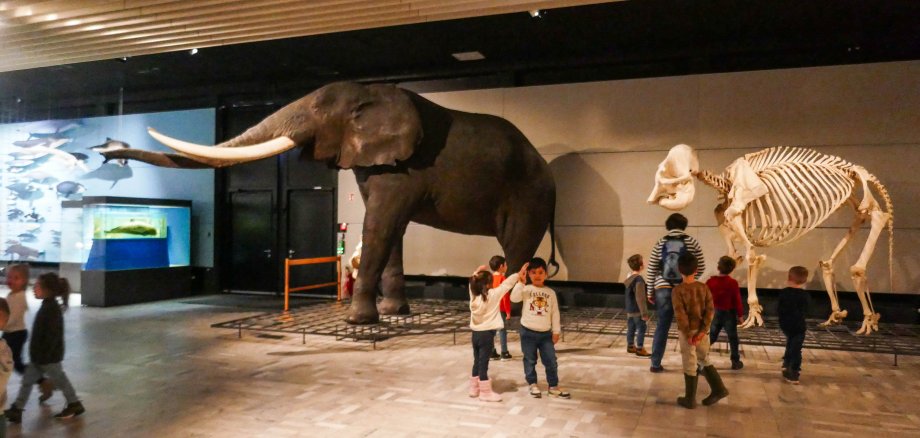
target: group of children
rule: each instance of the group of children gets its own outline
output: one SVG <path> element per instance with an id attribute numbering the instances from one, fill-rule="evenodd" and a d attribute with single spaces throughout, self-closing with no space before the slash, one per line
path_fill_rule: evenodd
<path id="1" fill-rule="evenodd" d="M 728 391 L 708 356 L 710 346 L 724 329 L 730 344 L 731 370 L 741 370 L 744 365 L 740 358 L 737 325 L 743 322 L 743 310 L 738 282 L 730 276 L 736 266 L 736 260 L 728 256 L 720 257 L 718 264 L 718 275 L 710 277 L 705 284 L 697 281 L 704 268 L 702 251 L 697 241 L 685 233 L 688 222 L 684 216 L 677 213 L 670 216 L 665 223 L 668 233 L 658 241 L 653 249 L 647 279 L 656 289 L 654 294 L 647 293 L 649 302 L 656 305 L 658 316 L 650 372 L 664 372 L 661 364 L 672 315 L 677 320 L 678 334 L 685 384 L 685 395 L 677 400 L 678 405 L 693 409 L 696 404 L 696 391 L 699 371 L 703 374 L 711 389 L 710 395 L 702 400 L 703 405 L 712 405 L 728 395 Z M 787 285 L 780 293 L 777 309 L 781 328 L 787 339 L 786 350 L 783 360 L 782 374 L 786 381 L 798 385 L 801 368 L 801 353 L 806 330 L 805 320 L 807 297 L 803 290 L 808 277 L 808 269 L 796 265 L 789 270 Z M 628 261 L 633 272 L 627 280 L 627 312 L 630 312 L 630 303 L 645 285 L 631 285 L 630 279 L 639 278 L 632 283 L 641 283 L 641 269 L 643 265 L 641 255 L 633 255 Z M 635 354 L 638 350 L 633 345 L 629 327 L 627 334 L 628 352 Z M 638 320 L 640 337 L 645 329 L 643 320 Z M 635 314 L 629 313 L 631 327 Z M 638 344 L 641 349 L 641 337 Z"/>
<path id="2" fill-rule="evenodd" d="M 685 232 L 689 221 L 677 212 L 666 220 L 667 234 L 655 244 L 647 267 L 642 256 L 637 253 L 626 260 L 631 272 L 626 279 L 625 309 L 627 314 L 627 353 L 651 359 L 650 371 L 657 373 L 665 371 L 661 364 L 672 320 L 676 320 L 686 393 L 677 399 L 679 406 L 695 408 L 698 377 L 701 373 L 711 388 L 710 394 L 701 401 L 704 406 L 713 405 L 729 394 L 718 371 L 709 358 L 709 349 L 722 331 L 726 332 L 730 346 L 731 370 L 741 370 L 744 365 L 740 358 L 737 326 L 744 321 L 739 283 L 731 277 L 737 261 L 726 255 L 718 260 L 718 274 L 703 283 L 698 281 L 705 268 L 700 244 Z M 494 256 L 488 267 L 480 266 L 469 279 L 472 339 L 474 356 L 469 395 L 485 401 L 501 401 L 501 396 L 493 391 L 488 374 L 489 359 L 509 357 L 505 321 L 510 320 L 510 303 L 502 304 L 507 300 L 523 303 L 520 333 L 525 378 L 532 396 L 541 397 L 535 367 L 538 352 L 544 366 L 549 387 L 548 396 L 569 398 L 569 393 L 560 389 L 554 344 L 559 341 L 560 327 L 559 307 L 555 292 L 546 286 L 546 262 L 535 257 L 517 273 L 505 278 L 506 264 L 502 257 Z M 780 327 L 787 339 L 786 350 L 783 359 L 782 374 L 786 381 L 798 385 L 801 370 L 802 348 L 806 332 L 805 317 L 808 297 L 802 290 L 808 278 L 808 269 L 796 265 L 788 271 L 788 286 L 780 292 L 778 308 Z M 652 353 L 643 348 L 650 312 L 647 305 L 654 305 L 657 316 Z M 498 356 L 493 345 L 496 332 L 501 334 L 502 355 Z"/>
<path id="3" fill-rule="evenodd" d="M 67 406 L 54 417 L 64 419 L 83 414 L 85 410 L 62 367 L 64 352 L 64 329 L 63 312 L 67 307 L 70 289 L 68 281 L 53 273 L 46 273 L 39 276 L 33 286 L 33 294 L 43 302 L 35 315 L 30 338 L 25 322 L 25 314 L 28 308 L 25 293 L 29 278 L 29 266 L 24 264 L 14 264 L 6 269 L 6 281 L 10 291 L 6 299 L 0 297 L 0 328 L 3 332 L 3 338 L 0 342 L 0 403 L 6 403 L 6 386 L 10 376 L 14 370 L 22 376 L 20 389 L 15 400 L 0 418 L 1 430 L 5 431 L 6 421 L 17 423 L 21 422 L 23 411 L 31 394 L 33 386 L 39 385 L 41 392 L 38 403 L 43 403 L 52 397 L 54 387 L 60 389 L 66 398 Z M 24 364 L 22 350 L 28 338 L 30 363 Z"/>
<path id="4" fill-rule="evenodd" d="M 494 347 L 494 339 L 497 331 L 506 330 L 504 322 L 510 320 L 510 302 L 523 303 L 519 332 L 523 359 L 524 376 L 529 388 L 529 394 L 535 398 L 541 398 L 543 393 L 537 384 L 536 362 L 538 353 L 544 369 L 548 385 L 547 396 L 559 398 L 570 398 L 570 394 L 559 386 L 558 370 L 554 345 L 559 341 L 561 330 L 559 307 L 555 292 L 546 286 L 547 270 L 546 262 L 540 258 L 533 258 L 517 272 L 503 279 L 507 266 L 503 258 L 496 256 L 490 262 L 490 267 L 480 266 L 469 279 L 469 285 L 473 356 L 469 395 L 484 401 L 502 401 L 501 396 L 493 391 L 492 382 L 488 376 L 489 363 Z M 507 350 L 507 334 L 502 339 L 503 356 L 511 357 Z M 507 297 L 508 301 L 505 308 L 502 303 Z"/>

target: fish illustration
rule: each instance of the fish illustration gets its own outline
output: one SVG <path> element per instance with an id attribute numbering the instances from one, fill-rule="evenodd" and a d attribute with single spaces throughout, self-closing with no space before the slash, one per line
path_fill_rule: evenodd
<path id="1" fill-rule="evenodd" d="M 64 181 L 56 185 L 56 190 L 59 197 L 62 197 L 67 199 L 76 198 L 81 198 L 83 193 L 86 189 L 82 184 L 72 181 Z"/>
<path id="2" fill-rule="evenodd" d="M 111 189 L 113 187 L 121 180 L 133 177 L 133 169 L 128 165 L 122 165 L 111 163 L 104 163 L 98 168 L 82 176 L 81 179 L 97 179 L 105 181 L 112 181 Z"/>
<path id="3" fill-rule="evenodd" d="M 23 217 L 25 221 L 29 222 L 33 222 L 34 224 L 26 227 L 28 231 L 33 231 L 41 227 L 40 223 L 44 223 L 45 219 L 42 215 L 38 214 L 34 208 L 31 213 L 27 214 Z"/>
<path id="4" fill-rule="evenodd" d="M 19 260 L 34 259 L 38 258 L 43 252 L 33 248 L 18 243 L 9 246 L 5 250 L 5 254 L 10 256 L 14 255 L 18 256 Z"/>
<path id="5" fill-rule="evenodd" d="M 33 201 L 42 198 L 45 194 L 37 187 L 30 183 L 23 183 L 21 182 L 12 184 L 7 187 L 15 197 L 22 200 Z"/>
<path id="6" fill-rule="evenodd" d="M 74 132 L 84 126 L 83 120 L 50 120 L 30 123 L 20 130 L 27 132 L 31 138 L 64 137 L 73 136 Z"/>
<path id="7" fill-rule="evenodd" d="M 15 208 L 8 210 L 7 215 L 7 216 L 9 220 L 13 220 L 21 218 L 25 213 L 21 209 Z"/>
<path id="8" fill-rule="evenodd" d="M 100 145 L 94 146 L 88 149 L 99 153 L 131 148 L 129 144 L 121 141 L 112 139 L 107 137 L 106 142 Z M 127 159 L 118 159 L 114 161 L 120 166 L 127 166 Z M 107 158 L 104 162 L 105 163 L 109 162 Z"/>
<path id="9" fill-rule="evenodd" d="M 30 140 L 16 141 L 12 142 L 13 145 L 22 148 L 26 148 L 27 150 L 35 148 L 49 148 L 54 149 L 72 141 L 74 139 L 66 138 L 35 138 Z"/>
<path id="10" fill-rule="evenodd" d="M 46 172 L 39 170 L 34 170 L 22 176 L 31 182 L 39 184 L 49 185 L 57 183 L 58 179 Z"/>
<path id="11" fill-rule="evenodd" d="M 148 224 L 140 223 L 129 223 L 129 224 L 116 227 L 105 231 L 105 234 L 127 234 L 143 236 L 155 236 L 159 233 L 156 228 Z"/>
<path id="12" fill-rule="evenodd" d="M 20 233 L 17 237 L 19 238 L 20 242 L 33 242 L 37 241 L 37 237 L 33 234 L 32 233 L 24 232 L 25 233 Z"/>

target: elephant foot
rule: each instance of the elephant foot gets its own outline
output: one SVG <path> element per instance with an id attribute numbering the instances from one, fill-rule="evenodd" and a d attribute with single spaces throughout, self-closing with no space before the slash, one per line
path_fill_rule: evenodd
<path id="1" fill-rule="evenodd" d="M 348 317 L 346 318 L 346 322 L 350 324 L 361 325 L 375 324 L 379 322 L 379 315 L 376 306 L 372 303 L 369 305 L 362 304 L 357 302 L 353 302 L 350 308 Z"/>
<path id="2" fill-rule="evenodd" d="M 400 299 L 390 298 L 385 298 L 377 304 L 377 309 L 380 315 L 406 315 L 410 314 L 410 309 L 408 301 L 404 298 Z"/>

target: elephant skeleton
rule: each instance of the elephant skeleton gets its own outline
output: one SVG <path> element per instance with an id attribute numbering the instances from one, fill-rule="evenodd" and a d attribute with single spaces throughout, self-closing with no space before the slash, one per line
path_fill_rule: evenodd
<path id="1" fill-rule="evenodd" d="M 695 151 L 687 145 L 676 145 L 659 166 L 653 191 L 648 201 L 672 210 L 681 210 L 693 200 L 693 177 L 718 190 L 720 203 L 715 211 L 720 231 L 728 247 L 730 256 L 740 259 L 735 247 L 736 241 L 744 246 L 748 272 L 748 293 L 749 315 L 741 327 L 746 328 L 763 324 L 762 309 L 756 294 L 756 277 L 766 257 L 756 253 L 755 248 L 779 246 L 793 242 L 821 224 L 846 202 L 855 208 L 855 216 L 848 231 L 828 259 L 820 261 L 823 280 L 831 301 L 832 313 L 824 325 L 840 323 L 848 314 L 839 305 L 833 270 L 834 261 L 864 223 L 869 222 L 870 232 L 859 258 L 850 268 L 850 274 L 863 308 L 864 319 L 858 334 L 870 334 L 878 329 L 879 314 L 874 311 L 867 284 L 866 267 L 882 230 L 887 226 L 889 233 L 889 270 L 893 259 L 893 211 L 890 196 L 878 179 L 864 168 L 837 157 L 798 147 L 775 147 L 748 154 L 738 159 L 720 174 L 699 170 Z M 884 200 L 884 209 L 874 198 L 872 189 Z M 862 199 L 857 198 L 855 191 L 857 185 L 862 188 Z"/>

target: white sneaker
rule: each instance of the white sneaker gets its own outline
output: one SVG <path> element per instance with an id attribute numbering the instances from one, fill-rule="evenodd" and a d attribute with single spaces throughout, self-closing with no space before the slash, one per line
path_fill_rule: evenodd
<path id="1" fill-rule="evenodd" d="M 531 384 L 529 387 L 529 393 L 532 397 L 536 398 L 540 398 L 542 397 L 542 393 L 538 386 L 535 384 Z"/>

